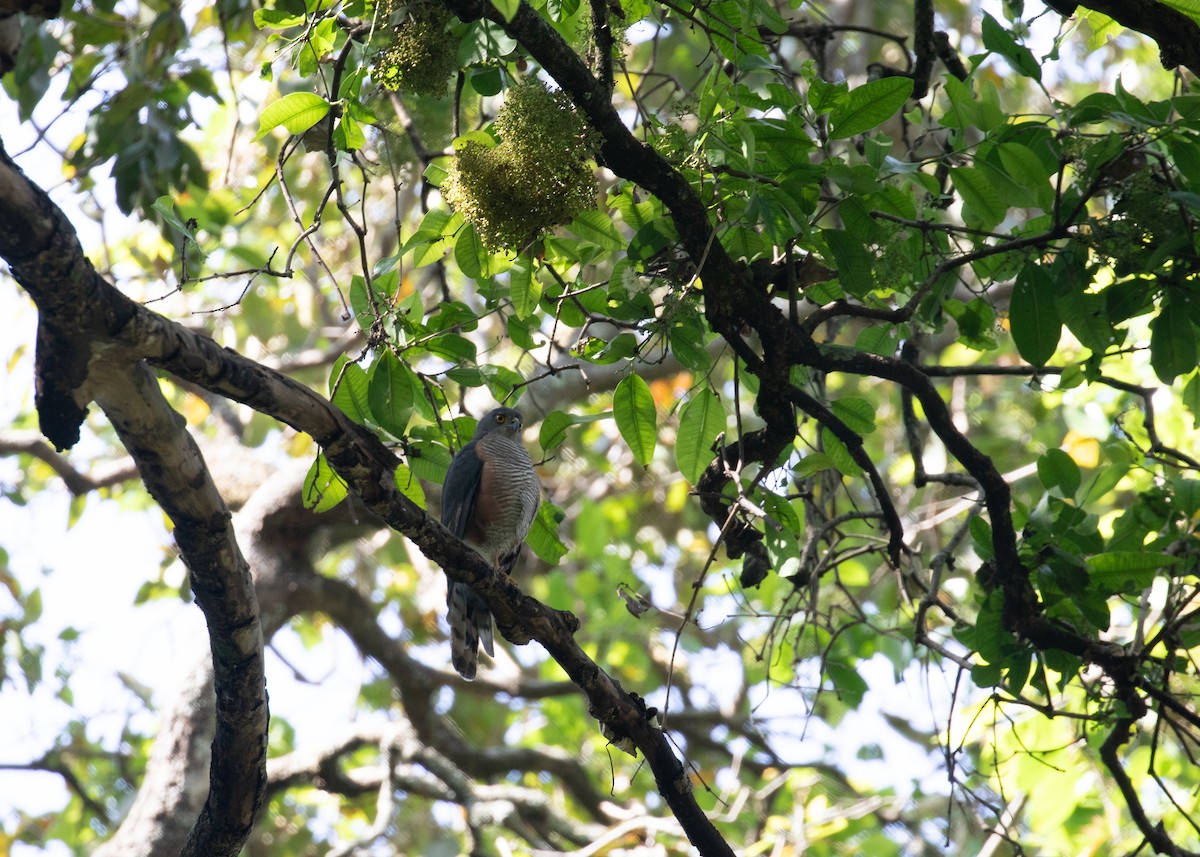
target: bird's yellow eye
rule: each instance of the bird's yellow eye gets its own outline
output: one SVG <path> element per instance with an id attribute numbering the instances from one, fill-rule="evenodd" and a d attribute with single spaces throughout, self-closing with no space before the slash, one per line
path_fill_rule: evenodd
<path id="1" fill-rule="evenodd" d="M 496 414 L 496 421 L 502 425 L 506 420 L 506 415 L 502 414 Z"/>

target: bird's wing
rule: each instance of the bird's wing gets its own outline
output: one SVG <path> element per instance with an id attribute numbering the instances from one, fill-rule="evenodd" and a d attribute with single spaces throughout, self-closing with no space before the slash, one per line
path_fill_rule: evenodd
<path id="1" fill-rule="evenodd" d="M 452 459 L 444 484 L 441 519 L 444 525 L 460 539 L 464 536 L 476 505 L 483 469 L 483 463 L 478 456 L 475 442 L 471 441 Z"/>

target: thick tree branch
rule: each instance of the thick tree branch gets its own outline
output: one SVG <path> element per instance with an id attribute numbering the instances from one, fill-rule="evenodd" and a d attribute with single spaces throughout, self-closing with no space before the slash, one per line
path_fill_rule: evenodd
<path id="1" fill-rule="evenodd" d="M 109 367 L 93 364 L 91 372 L 96 398 L 138 466 L 146 487 L 175 525 L 174 534 L 182 558 L 189 571 L 193 593 L 207 620 L 212 652 L 217 705 L 208 798 L 181 854 L 186 855 L 237 854 L 248 836 L 265 797 L 267 725 L 268 718 L 263 659 L 263 640 L 257 600 L 248 567 L 234 536 L 230 514 L 211 481 L 197 446 L 165 399 L 151 370 L 143 364 L 127 365 L 122 360 Z"/>
<path id="2" fill-rule="evenodd" d="M 37 400 L 44 432 L 60 448 L 76 441 L 87 401 L 93 398 L 105 411 L 137 466 L 146 487 L 175 525 L 174 535 L 210 632 L 217 696 L 217 729 L 214 737 L 209 796 L 183 850 L 184 854 L 236 855 L 249 832 L 264 797 L 267 717 L 262 641 L 257 602 L 248 569 L 233 534 L 229 512 L 212 482 L 196 444 L 186 432 L 183 419 L 170 408 L 149 368 L 115 346 L 105 333 L 125 323 L 139 308 L 104 281 L 84 256 L 71 224 L 45 193 L 29 182 L 0 148 L 0 252 L 39 307 Z"/>

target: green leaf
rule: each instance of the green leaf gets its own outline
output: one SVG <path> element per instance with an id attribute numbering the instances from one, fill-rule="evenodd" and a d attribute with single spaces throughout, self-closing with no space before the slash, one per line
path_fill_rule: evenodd
<path id="1" fill-rule="evenodd" d="M 851 708 L 856 708 L 861 702 L 868 688 L 866 681 L 858 671 L 853 667 L 828 660 L 825 664 L 825 670 L 840 700 Z"/>
<path id="2" fill-rule="evenodd" d="M 830 456 L 822 452 L 815 452 L 805 456 L 793 467 L 793 473 L 796 479 L 804 479 L 813 474 L 827 470 L 837 469 L 836 465 Z"/>
<path id="3" fill-rule="evenodd" d="M 854 459 L 846 445 L 828 429 L 822 428 L 822 441 L 825 451 L 839 472 L 848 477 L 856 477 L 862 474 L 862 469 Z"/>
<path id="4" fill-rule="evenodd" d="M 1055 286 L 1043 269 L 1036 262 L 1025 266 L 1017 277 L 1009 308 L 1010 331 L 1021 357 L 1034 366 L 1044 366 L 1057 350 L 1061 335 L 1062 322 L 1059 317 L 1055 297 Z"/>
<path id="5" fill-rule="evenodd" d="M 304 132 L 323 119 L 329 113 L 330 105 L 326 99 L 313 93 L 296 92 L 286 95 L 264 108 L 259 117 L 259 130 L 253 139 L 254 143 L 261 140 L 274 129 L 281 125 L 291 134 L 295 135 Z"/>
<path id="6" fill-rule="evenodd" d="M 864 246 L 861 239 L 844 230 L 822 229 L 822 236 L 829 246 L 838 275 L 838 279 L 846 292 L 861 299 L 866 297 L 875 287 L 873 272 L 873 257 Z"/>
<path id="7" fill-rule="evenodd" d="M 853 431 L 858 434 L 868 434 L 874 431 L 876 427 L 874 406 L 868 399 L 857 397 L 842 397 L 830 403 L 831 410 Z"/>
<path id="8" fill-rule="evenodd" d="M 536 310 L 542 294 L 542 287 L 540 282 L 533 272 L 528 259 L 521 258 L 515 262 L 509 274 L 510 295 L 517 318 L 523 320 L 528 318 Z"/>
<path id="9" fill-rule="evenodd" d="M 368 390 L 369 384 L 367 374 L 358 364 L 350 362 L 341 356 L 334 364 L 331 372 L 330 385 L 332 403 L 345 413 L 350 419 L 360 424 L 367 424 L 370 412 Z"/>
<path id="10" fill-rule="evenodd" d="M 1098 470 L 1088 486 L 1083 502 L 1086 505 L 1099 501 L 1109 494 L 1121 481 L 1131 468 L 1128 463 L 1105 465 Z"/>
<path id="11" fill-rule="evenodd" d="M 452 458 L 450 451 L 447 447 L 434 441 L 423 440 L 412 442 L 409 451 L 408 462 L 412 472 L 417 478 L 433 483 L 439 484 L 443 483 Z"/>
<path id="12" fill-rule="evenodd" d="M 1190 372 L 1197 367 L 1197 344 L 1195 327 L 1182 302 L 1168 299 L 1164 303 L 1158 315 L 1150 323 L 1151 334 L 1150 349 L 1151 364 L 1158 378 L 1165 384 L 1171 384 L 1177 376 Z"/>
<path id="13" fill-rule="evenodd" d="M 302 496 L 305 507 L 319 513 L 327 511 L 337 506 L 348 495 L 346 483 L 330 467 L 323 453 L 319 453 L 305 477 Z"/>
<path id="14" fill-rule="evenodd" d="M 1056 295 L 1056 304 L 1058 315 L 1069 330 L 1081 343 L 1095 354 L 1104 354 L 1116 340 L 1116 331 L 1108 318 L 1107 309 L 1107 299 L 1102 295 L 1083 291 L 1080 286 Z"/>
<path id="15" fill-rule="evenodd" d="M 558 536 L 558 526 L 565 517 L 564 511 L 548 501 L 543 501 L 526 538 L 526 542 L 534 553 L 542 560 L 552 565 L 557 563 L 567 552 L 566 546 Z"/>
<path id="16" fill-rule="evenodd" d="M 991 303 L 980 298 L 973 298 L 968 304 L 949 297 L 943 303 L 943 308 L 958 324 L 959 341 L 968 347 L 982 351 L 996 348 L 997 344 L 993 335 L 995 328 L 995 313 Z"/>
<path id="17" fill-rule="evenodd" d="M 913 79 L 905 77 L 890 77 L 865 84 L 850 91 L 830 112 L 830 137 L 834 139 L 847 138 L 867 131 L 885 122 L 903 107 L 912 92 Z"/>
<path id="18" fill-rule="evenodd" d="M 962 129 L 969 126 L 982 127 L 983 123 L 980 106 L 976 99 L 973 91 L 969 82 L 961 81 L 951 75 L 947 75 L 944 81 L 945 90 L 950 102 L 950 108 L 943 117 L 942 122 L 947 127 Z"/>
<path id="19" fill-rule="evenodd" d="M 334 144 L 341 151 L 356 151 L 363 148 L 366 143 L 366 137 L 358 120 L 347 112 L 340 119 L 334 131 Z"/>
<path id="20" fill-rule="evenodd" d="M 479 95 L 488 96 L 498 95 L 503 89 L 504 77 L 498 66 L 487 66 L 472 73 L 470 77 L 471 86 Z"/>
<path id="21" fill-rule="evenodd" d="M 1029 49 L 1018 43 L 1010 32 L 985 11 L 982 26 L 982 38 L 986 48 L 1005 57 L 1021 75 L 1041 81 L 1041 66 Z"/>
<path id="22" fill-rule="evenodd" d="M 525 380 L 519 373 L 507 367 L 491 364 L 484 364 L 480 368 L 485 384 L 494 398 L 498 401 L 515 405 L 524 389 L 523 387 L 517 388 Z"/>
<path id="23" fill-rule="evenodd" d="M 567 227 L 571 233 L 584 240 L 592 243 L 605 250 L 614 251 L 624 250 L 628 243 L 607 214 L 598 210 L 589 210 L 581 213 L 575 217 Z"/>
<path id="24" fill-rule="evenodd" d="M 992 529 L 989 522 L 979 515 L 973 515 L 969 520 L 969 529 L 976 554 L 984 561 L 994 558 L 994 543 Z"/>
<path id="25" fill-rule="evenodd" d="M 814 77 L 809 83 L 808 96 L 808 103 L 814 114 L 819 115 L 830 111 L 846 100 L 848 89 L 846 82 L 829 83 L 818 77 Z"/>
<path id="26" fill-rule="evenodd" d="M 960 167 L 951 170 L 950 177 L 955 189 L 963 199 L 964 207 L 963 215 L 965 220 L 984 229 L 993 229 L 1007 214 L 1007 206 L 1001 198 L 994 185 L 980 168 Z"/>
<path id="27" fill-rule="evenodd" d="M 1179 565 L 1184 561 L 1182 557 L 1151 551 L 1113 551 L 1094 555 L 1086 559 L 1086 565 L 1093 579 L 1109 582 L 1127 580 L 1144 584 L 1148 583 L 1160 569 Z"/>
<path id="28" fill-rule="evenodd" d="M 1081 478 L 1079 468 L 1072 458 L 1064 451 L 1060 449 L 1054 448 L 1046 451 L 1037 461 L 1037 472 L 1042 483 L 1049 490 L 1059 489 L 1065 497 L 1073 497 L 1080 486 Z"/>
<path id="29" fill-rule="evenodd" d="M 713 444 L 726 425 L 726 416 L 719 397 L 706 387 L 689 399 L 680 412 L 679 425 L 675 450 L 677 466 L 685 478 L 694 485 L 714 457 L 712 450 Z"/>
<path id="30" fill-rule="evenodd" d="M 1009 179 L 1031 195 L 1044 210 L 1050 208 L 1053 203 L 1053 190 L 1049 181 L 1051 174 L 1040 158 L 1027 146 L 1014 142 L 1006 142 L 996 146 L 996 151 Z"/>
<path id="31" fill-rule="evenodd" d="M 404 463 L 399 463 L 394 473 L 394 483 L 396 487 L 404 496 L 423 509 L 427 509 L 427 501 L 422 487 L 419 481 L 408 467 Z"/>
<path id="32" fill-rule="evenodd" d="M 657 438 L 655 405 L 649 387 L 644 380 L 635 374 L 630 374 L 619 383 L 613 393 L 613 412 L 618 429 L 633 453 L 635 460 L 644 467 L 648 465 L 653 456 Z"/>
<path id="33" fill-rule="evenodd" d="M 368 403 L 373 420 L 394 437 L 402 439 L 413 410 L 413 386 L 410 372 L 390 350 L 384 350 L 372 366 L 369 374 L 368 393 Z"/>
<path id="34" fill-rule="evenodd" d="M 567 429 L 576 423 L 572 416 L 562 411 L 553 411 L 544 418 L 539 430 L 539 442 L 544 452 L 548 453 L 555 449 L 565 441 Z"/>
<path id="35" fill-rule="evenodd" d="M 479 279 L 487 269 L 489 254 L 481 239 L 472 224 L 467 223 L 461 230 L 455 243 L 454 254 L 455 260 L 463 274 L 472 279 Z"/>

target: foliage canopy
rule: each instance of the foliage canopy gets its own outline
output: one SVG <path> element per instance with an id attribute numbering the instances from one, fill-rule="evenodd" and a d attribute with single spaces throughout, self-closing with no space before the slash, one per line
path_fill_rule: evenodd
<path id="1" fill-rule="evenodd" d="M 37 343 L 16 341 L 6 353 L 23 395 L 0 436 L 5 516 L 66 487 L 72 524 L 120 503 L 123 515 L 166 514 L 176 550 L 154 571 L 138 568 L 140 605 L 196 600 L 208 638 L 176 696 L 123 679 L 133 706 L 117 737 L 91 729 L 72 661 L 92 631 L 47 627 L 41 584 L 27 569 L 40 547 L 12 535 L 0 571 L 9 596 L 0 619 L 0 691 L 64 720 L 9 776 L 52 770 L 63 780 L 62 808 L 5 816 L 4 844 L 61 845 L 70 853 L 1200 853 L 1194 761 L 1200 748 L 1200 6 L 1189 3 L 776 3 L 770 0 L 0 4 L 7 99 L 30 144 L 15 152 L 18 121 L 0 133 L 0 257 L 36 306 Z M 494 401 L 521 408 L 546 490 L 523 572 L 502 580 L 428 516 L 454 453 Z M 464 683 L 448 669 L 440 566 L 487 597 L 506 643 L 478 682 Z M 312 675 L 313 663 L 348 639 L 361 663 L 351 713 L 329 734 L 314 736 L 302 706 L 279 708 L 288 674 Z M 41 159 L 53 150 L 73 193 L 48 195 Z M 75 232 L 91 216 L 106 229 L 86 261 Z"/>

